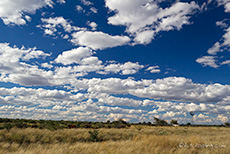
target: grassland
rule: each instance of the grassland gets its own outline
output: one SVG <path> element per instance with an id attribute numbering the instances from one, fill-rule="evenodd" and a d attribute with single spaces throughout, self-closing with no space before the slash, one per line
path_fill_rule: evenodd
<path id="1" fill-rule="evenodd" d="M 90 133 L 88 132 L 93 129 L 80 128 L 74 129 L 65 129 L 53 130 L 34 128 L 13 128 L 9 130 L 6 129 L 0 130 L 0 153 L 3 154 L 77 154 L 149 154 L 173 154 L 171 153 L 180 154 L 230 154 L 230 128 L 224 127 L 167 127 L 132 125 L 131 127 L 122 129 L 109 128 L 103 128 L 97 129 L 99 142 L 92 142 Z"/>

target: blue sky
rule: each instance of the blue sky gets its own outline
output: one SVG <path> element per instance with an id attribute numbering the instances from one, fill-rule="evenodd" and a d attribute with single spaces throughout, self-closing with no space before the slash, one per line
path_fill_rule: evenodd
<path id="1" fill-rule="evenodd" d="M 194 112 L 194 122 L 198 124 L 218 124 L 229 122 L 230 108 L 230 85 L 229 76 L 230 58 L 229 54 L 230 40 L 230 0 L 175 1 L 155 0 L 101 0 L 97 1 L 89 0 L 23 0 L 16 2 L 12 0 L 1 0 L 0 5 L 0 110 L 1 117 L 14 118 L 98 121 L 115 120 L 119 118 L 132 122 L 153 121 L 153 116 L 168 120 L 174 119 L 181 123 L 191 122 L 190 112 Z"/>

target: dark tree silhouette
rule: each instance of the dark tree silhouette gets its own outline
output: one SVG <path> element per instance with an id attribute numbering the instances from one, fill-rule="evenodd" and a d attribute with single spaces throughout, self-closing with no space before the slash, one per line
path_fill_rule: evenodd
<path id="1" fill-rule="evenodd" d="M 192 117 L 192 124 L 194 124 L 194 118 L 193 120 L 194 112 L 192 111 L 191 110 L 190 114 Z"/>

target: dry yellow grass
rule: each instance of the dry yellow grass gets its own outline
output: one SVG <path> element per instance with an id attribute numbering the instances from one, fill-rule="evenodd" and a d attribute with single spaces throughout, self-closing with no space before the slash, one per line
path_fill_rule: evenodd
<path id="1" fill-rule="evenodd" d="M 230 128 L 206 127 L 153 127 L 133 126 L 128 129 L 99 129 L 99 134 L 103 139 L 105 141 L 96 143 L 88 141 L 89 136 L 88 129 L 57 130 L 55 131 L 32 129 L 13 129 L 9 131 L 3 130 L 0 131 L 0 153 L 5 154 L 82 154 L 130 154 L 128 153 L 137 154 L 203 154 L 230 154 Z"/>

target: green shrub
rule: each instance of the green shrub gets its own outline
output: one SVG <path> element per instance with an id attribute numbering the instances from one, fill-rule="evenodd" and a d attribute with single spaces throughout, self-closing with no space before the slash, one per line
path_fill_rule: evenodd
<path id="1" fill-rule="evenodd" d="M 14 126 L 8 123 L 6 123 L 5 125 L 4 123 L 4 128 L 8 130 L 8 131 Z"/>
<path id="2" fill-rule="evenodd" d="M 92 130 L 94 131 L 89 131 L 90 137 L 89 135 L 89 140 L 93 142 L 99 142 L 100 140 L 99 136 L 99 132 L 96 130 Z"/>

